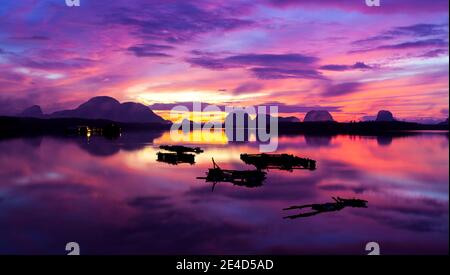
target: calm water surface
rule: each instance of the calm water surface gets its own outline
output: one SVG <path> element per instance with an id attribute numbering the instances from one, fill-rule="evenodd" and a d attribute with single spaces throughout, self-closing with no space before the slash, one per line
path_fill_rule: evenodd
<path id="1" fill-rule="evenodd" d="M 310 136 L 280 137 L 278 151 L 317 159 L 317 171 L 304 170 L 288 171 L 270 170 L 262 187 L 249 188 L 226 183 L 217 184 L 213 192 L 211 184 L 199 179 L 212 166 L 211 157 L 224 169 L 252 169 L 239 159 L 240 153 L 258 153 L 258 144 L 254 142 L 230 144 L 221 136 L 200 143 L 205 152 L 197 156 L 195 165 L 186 164 L 174 165 L 155 161 L 159 145 L 169 143 L 169 133 L 129 133 L 112 142 L 101 137 L 81 138 L 57 138 L 49 137 L 0 140 L 0 253 L 28 254 L 65 254 L 65 243 L 75 241 L 81 245 L 81 254 L 268 254 L 365 254 L 364 245 L 370 241 L 378 241 L 384 254 L 409 254 L 448 253 L 449 182 L 449 146 L 448 133 L 423 133 L 398 138 L 350 136 L 318 137 Z M 281 209 L 293 205 L 332 202 L 331 196 L 366 199 L 369 208 L 346 208 L 338 212 L 324 213 L 310 217 L 291 220 L 282 219 L 287 213 Z"/>

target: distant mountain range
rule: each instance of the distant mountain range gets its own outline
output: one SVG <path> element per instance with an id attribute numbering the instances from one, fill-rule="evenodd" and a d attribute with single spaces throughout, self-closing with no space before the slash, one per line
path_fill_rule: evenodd
<path id="1" fill-rule="evenodd" d="M 45 115 L 39 106 L 31 106 L 18 115 L 24 117 L 47 118 L 71 118 L 94 119 L 104 119 L 117 122 L 130 123 L 155 123 L 166 124 L 170 123 L 154 113 L 150 108 L 142 104 L 131 102 L 121 103 L 112 97 L 104 96 L 97 96 L 99 97 L 94 97 L 79 106 L 75 109 L 58 111 L 50 114 Z"/>
<path id="2" fill-rule="evenodd" d="M 38 136 L 43 135 L 66 136 L 67 130 L 82 126 L 96 128 L 105 128 L 114 123 L 124 132 L 148 130 L 165 131 L 174 126 L 170 121 L 165 120 L 153 112 L 149 107 L 139 103 L 128 102 L 122 103 L 111 97 L 99 96 L 91 99 L 74 109 L 58 111 L 50 114 L 44 114 L 40 106 L 31 106 L 15 116 L 0 116 L 0 139 L 27 136 Z M 404 131 L 439 130 L 448 131 L 448 120 L 433 124 L 398 121 L 391 112 L 385 110 L 379 112 L 377 116 L 361 122 L 336 122 L 328 111 L 320 110 L 312 110 L 307 113 L 303 122 L 295 117 L 277 117 L 279 125 L 278 130 L 279 135 L 294 135 L 298 134 L 321 135 L 353 134 L 358 135 L 404 135 Z M 247 113 L 240 114 L 229 113 L 221 126 L 225 126 L 227 121 L 233 123 L 233 128 L 264 128 L 257 123 L 253 126 L 253 122 L 258 122 L 258 116 L 252 119 Z M 266 129 L 270 129 L 270 115 L 265 114 Z M 193 126 L 202 126 L 202 124 L 186 120 L 191 125 L 190 129 L 194 129 Z M 236 122 L 244 117 L 244 123 L 239 126 Z M 237 132 L 233 131 L 233 135 Z"/>
<path id="3" fill-rule="evenodd" d="M 74 109 L 58 111 L 50 114 L 44 114 L 40 106 L 35 105 L 25 109 L 18 115 L 19 117 L 40 118 L 68 118 L 91 119 L 101 119 L 124 123 L 147 123 L 170 124 L 172 123 L 164 119 L 156 114 L 147 106 L 143 104 L 131 102 L 121 103 L 112 97 L 104 96 L 96 96 Z M 335 122 L 331 114 L 325 110 L 311 110 L 305 115 L 304 122 Z M 368 116 L 363 119 L 367 121 L 386 122 L 394 122 L 398 121 L 390 111 L 384 110 L 380 110 L 376 116 Z M 278 117 L 279 124 L 293 124 L 302 122 L 297 117 L 291 116 L 289 117 Z M 251 119 L 248 114 L 244 114 L 245 128 Z M 231 113 L 225 118 L 225 122 L 230 119 L 236 120 L 235 114 Z M 431 123 L 429 124 L 448 125 L 448 119 L 439 123 Z M 269 123 L 271 117 L 266 114 L 266 122 Z M 253 120 L 257 121 L 258 116 Z"/>

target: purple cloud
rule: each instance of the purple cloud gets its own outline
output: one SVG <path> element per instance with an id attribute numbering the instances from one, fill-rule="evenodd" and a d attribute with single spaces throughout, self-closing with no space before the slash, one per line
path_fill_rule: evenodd
<path id="1" fill-rule="evenodd" d="M 295 68 L 299 66 L 303 66 L 312 64 L 318 61 L 318 58 L 301 54 L 241 54 L 239 55 L 235 55 L 224 58 L 213 58 L 206 56 L 187 59 L 187 61 L 193 65 L 199 66 L 210 69 L 222 69 L 253 66 Z"/>
<path id="2" fill-rule="evenodd" d="M 222 60 L 213 58 L 205 57 L 196 57 L 194 58 L 190 58 L 186 60 L 189 63 L 194 66 L 197 66 L 213 70 L 222 70 L 237 67 L 239 66 L 227 64 Z"/>
<path id="3" fill-rule="evenodd" d="M 74 58 L 62 60 L 54 61 L 48 61 L 51 59 L 31 58 L 24 57 L 22 58 L 14 58 L 16 64 L 20 64 L 21 66 L 38 69 L 57 70 L 62 70 L 79 69 L 89 67 L 93 65 L 96 61 L 91 59 L 85 58 Z"/>
<path id="4" fill-rule="evenodd" d="M 322 94 L 322 95 L 327 96 L 333 97 L 336 96 L 340 96 L 349 94 L 357 92 L 362 86 L 362 84 L 357 82 L 348 82 L 339 84 L 335 85 L 332 85 L 326 88 Z"/>
<path id="5" fill-rule="evenodd" d="M 370 48 L 350 51 L 350 53 L 357 53 L 373 51 L 382 50 L 397 50 L 414 49 L 431 47 L 444 48 L 448 47 L 448 41 L 447 41 L 443 39 L 427 39 L 425 40 L 421 40 L 404 42 L 400 43 L 386 45 L 382 45 L 374 48 Z"/>
<path id="6" fill-rule="evenodd" d="M 388 34 L 381 34 L 377 35 L 367 38 L 354 41 L 352 44 L 358 45 L 359 44 L 367 44 L 375 42 L 390 40 L 394 39 L 395 37 L 394 35 Z"/>
<path id="7" fill-rule="evenodd" d="M 447 25 L 441 24 L 413 24 L 415 25 L 403 26 L 397 27 L 386 33 L 393 35 L 408 35 L 421 37 L 435 35 L 446 35 L 447 33 L 447 29 L 448 29 Z"/>
<path id="8" fill-rule="evenodd" d="M 46 41 L 51 39 L 47 36 L 36 35 L 32 35 L 30 36 L 25 36 L 15 37 L 11 37 L 11 39 L 20 40 L 27 40 L 42 41 Z"/>
<path id="9" fill-rule="evenodd" d="M 342 0 L 338 1 L 334 0 L 323 0 L 319 1 L 315 0 L 266 0 L 270 5 L 282 8 L 285 8 L 295 6 L 299 6 L 303 8 L 309 8 L 324 9 L 335 8 L 344 10 L 355 11 L 366 13 L 379 13 L 381 8 L 383 13 L 414 13 L 435 12 L 439 12 L 443 13 L 447 10 L 449 5 L 448 0 L 436 0 L 432 1 L 414 0 L 382 0 L 382 5 L 380 8 L 368 7 L 363 0 Z"/>
<path id="10" fill-rule="evenodd" d="M 152 44 L 137 44 L 139 45 L 132 46 L 127 49 L 128 51 L 132 52 L 135 56 L 140 57 L 170 57 L 170 55 L 162 52 L 161 51 L 173 49 L 174 47 L 166 45 Z"/>
<path id="11" fill-rule="evenodd" d="M 286 79 L 290 78 L 309 79 L 325 79 L 323 75 L 319 72 L 313 69 L 287 69 L 267 67 L 263 67 L 259 68 L 252 68 L 251 70 L 257 78 L 262 79 Z"/>
<path id="12" fill-rule="evenodd" d="M 155 103 L 149 106 L 150 110 L 167 111 L 171 110 L 175 107 L 179 107 L 181 106 L 186 108 L 190 111 L 193 111 L 193 106 L 194 102 L 177 102 L 173 103 Z M 208 104 L 209 103 L 201 102 L 197 102 L 197 104 L 200 104 L 200 108 L 202 109 L 206 107 Z M 224 109 L 225 106 L 223 105 L 217 105 L 219 108 Z"/>
<path id="13" fill-rule="evenodd" d="M 400 43 L 391 45 L 384 45 L 377 48 L 375 49 L 408 49 L 413 48 L 434 47 L 444 47 L 448 46 L 448 42 L 441 39 L 428 39 L 426 40 L 421 40 L 417 41 Z"/>
<path id="14" fill-rule="evenodd" d="M 448 49 L 438 49 L 434 50 L 428 51 L 418 57 L 424 57 L 431 58 L 440 56 L 449 54 L 448 53 Z"/>
<path id="15" fill-rule="evenodd" d="M 330 112 L 341 112 L 341 106 L 325 106 L 313 105 L 309 106 L 297 105 L 289 105 L 279 102 L 276 101 L 272 102 L 266 102 L 259 105 L 264 106 L 278 106 L 279 113 L 305 113 L 312 110 L 326 110 Z M 149 106 L 152 110 L 166 111 L 170 110 L 176 106 L 182 106 L 186 107 L 189 111 L 193 111 L 193 102 L 177 102 L 175 103 L 156 103 Z M 241 106 L 245 107 L 245 104 L 236 105 L 236 103 L 227 105 L 230 106 Z M 205 108 L 209 103 L 202 103 L 200 108 Z M 225 105 L 216 105 L 223 110 L 225 107 Z"/>
<path id="16" fill-rule="evenodd" d="M 249 20 L 245 20 L 237 18 L 227 13 L 227 10 L 219 7 L 209 8 L 202 7 L 200 3 L 196 4 L 183 1 L 168 2 L 152 1 L 152 3 L 143 2 L 139 5 L 134 7 L 118 8 L 113 12 L 113 16 L 109 15 L 104 18 L 105 23 L 132 27 L 135 35 L 147 41 L 166 41 L 170 43 L 179 43 L 191 40 L 200 34 L 217 30 L 226 31 L 248 26 L 253 23 Z"/>
<path id="17" fill-rule="evenodd" d="M 318 61 L 318 58 L 311 56 L 304 55 L 300 54 L 242 54 L 228 57 L 224 59 L 225 63 L 245 65 L 262 66 L 290 66 L 296 66 L 315 63 L 314 62 Z"/>
<path id="18" fill-rule="evenodd" d="M 309 106 L 301 105 L 289 105 L 284 103 L 278 102 L 267 102 L 261 105 L 270 106 L 278 106 L 278 109 L 279 113 L 306 113 L 313 110 L 322 110 L 332 112 L 341 112 L 341 106 L 327 106 L 313 105 Z"/>
<path id="19" fill-rule="evenodd" d="M 320 73 L 310 67 L 319 60 L 317 57 L 300 54 L 241 54 L 226 57 L 224 58 L 213 58 L 208 56 L 191 58 L 186 60 L 192 65 L 215 70 L 222 70 L 232 68 L 248 68 L 258 79 L 277 79 L 296 78 L 319 79 L 324 78 Z"/>
<path id="20" fill-rule="evenodd" d="M 364 70 L 367 69 L 372 69 L 372 67 L 368 65 L 367 65 L 363 62 L 356 62 L 355 64 L 351 65 L 325 65 L 320 67 L 321 70 L 338 71 L 344 71 L 358 69 Z"/>
<path id="21" fill-rule="evenodd" d="M 444 39 L 447 37 L 448 29 L 448 25 L 442 24 L 426 24 L 422 23 L 412 25 L 395 27 L 387 31 L 385 31 L 377 35 L 364 39 L 354 41 L 353 44 L 357 45 L 360 44 L 372 44 L 376 42 L 380 42 L 392 40 L 399 38 L 409 37 L 414 38 L 420 38 L 436 36 L 434 37 Z"/>
<path id="22" fill-rule="evenodd" d="M 240 85 L 233 90 L 234 95 L 235 94 L 250 93 L 254 93 L 260 91 L 263 87 L 263 85 L 259 83 L 255 82 L 247 82 Z"/>

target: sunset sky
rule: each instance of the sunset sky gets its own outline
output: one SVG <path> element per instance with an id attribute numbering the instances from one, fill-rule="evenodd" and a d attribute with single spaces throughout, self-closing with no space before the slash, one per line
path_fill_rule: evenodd
<path id="1" fill-rule="evenodd" d="M 220 105 L 278 105 L 281 115 L 303 118 L 306 112 L 313 109 L 329 110 L 337 121 L 361 120 L 375 115 L 379 109 L 391 110 L 398 119 L 439 121 L 448 117 L 449 86 L 448 23 L 448 0 L 381 0 L 381 7 L 367 7 L 364 0 L 266 0 L 218 1 L 206 0 L 186 1 L 121 0 L 109 1 L 81 0 L 81 7 L 67 7 L 64 0 L 1 0 L 0 5 L 0 114 L 12 114 L 32 105 L 39 104 L 45 113 L 74 107 L 94 96 L 107 94 L 121 101 L 135 101 L 149 105 L 155 112 L 165 115 L 176 103 L 198 101 Z"/>

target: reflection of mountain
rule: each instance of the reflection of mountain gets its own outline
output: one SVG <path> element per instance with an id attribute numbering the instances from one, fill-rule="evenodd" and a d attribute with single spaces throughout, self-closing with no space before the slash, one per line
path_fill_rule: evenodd
<path id="1" fill-rule="evenodd" d="M 376 136 L 377 144 L 380 146 L 390 146 L 395 139 L 405 138 L 415 136 L 424 136 L 429 135 L 442 136 L 446 136 L 448 139 L 448 132 L 438 132 L 440 131 L 434 132 L 425 132 L 416 131 L 418 132 L 410 131 L 402 131 L 404 132 L 399 132 L 383 133 L 379 135 Z"/>
<path id="2" fill-rule="evenodd" d="M 315 122 L 289 123 L 280 125 L 279 132 L 280 135 L 304 134 L 325 135 L 347 134 L 358 135 L 395 135 L 403 133 L 407 131 L 415 131 L 438 130 L 448 131 L 448 125 L 442 124 L 439 125 L 435 124 L 423 124 L 398 121 L 389 121 L 391 122 L 382 121 L 350 122 L 346 123 L 333 122 Z"/>
<path id="3" fill-rule="evenodd" d="M 27 138 L 23 139 L 23 141 L 31 146 L 33 147 L 31 148 L 39 148 L 41 146 L 43 138 L 42 136 L 38 136 L 38 137 Z"/>
<path id="4" fill-rule="evenodd" d="M 67 138 L 73 141 L 77 142 L 81 149 L 85 150 L 90 154 L 96 156 L 109 156 L 113 155 L 117 153 L 121 150 L 130 151 L 139 150 L 152 143 L 154 139 L 161 137 L 163 133 L 162 131 L 149 131 L 143 132 L 131 132 L 123 134 L 119 138 L 115 139 L 107 139 L 103 137 L 99 136 L 94 136 L 90 138 L 81 137 L 71 138 Z"/>
<path id="5" fill-rule="evenodd" d="M 392 136 L 377 136 L 377 144 L 380 146 L 388 146 L 392 144 L 393 138 Z"/>
<path id="6" fill-rule="evenodd" d="M 321 136 L 309 135 L 305 135 L 305 140 L 308 146 L 313 147 L 323 147 L 328 146 L 331 144 L 332 136 Z"/>

